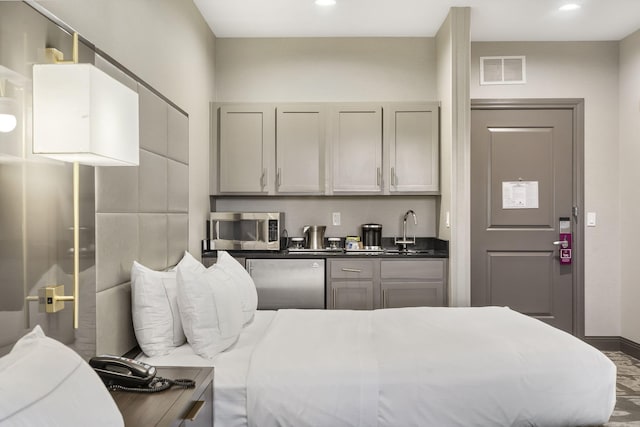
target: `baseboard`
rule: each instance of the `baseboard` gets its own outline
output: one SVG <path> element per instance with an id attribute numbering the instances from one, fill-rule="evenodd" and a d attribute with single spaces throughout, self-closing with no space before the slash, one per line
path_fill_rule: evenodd
<path id="1" fill-rule="evenodd" d="M 621 342 L 620 344 L 621 337 L 613 336 L 588 336 L 583 338 L 584 341 L 596 348 L 602 351 L 621 351 Z"/>
<path id="2" fill-rule="evenodd" d="M 627 354 L 636 358 L 640 360 L 640 344 L 620 336 L 620 350 Z"/>
<path id="3" fill-rule="evenodd" d="M 621 351 L 640 360 L 640 344 L 623 337 L 615 336 L 589 336 L 583 338 L 584 341 L 598 349 L 604 351 Z"/>

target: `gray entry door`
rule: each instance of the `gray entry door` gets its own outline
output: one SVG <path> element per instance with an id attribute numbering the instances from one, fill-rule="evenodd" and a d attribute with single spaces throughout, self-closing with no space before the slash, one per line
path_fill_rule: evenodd
<path id="1" fill-rule="evenodd" d="M 575 247 L 577 226 L 571 207 L 576 206 L 574 198 L 574 109 L 545 108 L 472 109 L 471 132 L 471 302 L 473 306 L 496 305 L 509 307 L 525 314 L 533 316 L 570 333 L 576 333 L 575 312 L 574 270 L 578 262 L 574 247 L 572 264 L 561 264 L 559 238 L 559 218 L 569 218 Z"/>

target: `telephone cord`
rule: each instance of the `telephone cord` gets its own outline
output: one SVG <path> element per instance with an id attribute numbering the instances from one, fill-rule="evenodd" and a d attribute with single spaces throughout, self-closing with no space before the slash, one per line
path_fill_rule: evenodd
<path id="1" fill-rule="evenodd" d="M 112 384 L 108 386 L 109 390 L 114 391 L 118 390 L 123 391 L 147 393 L 152 393 L 164 391 L 174 386 L 178 388 L 195 388 L 195 381 L 188 379 L 176 379 L 174 380 L 156 377 L 145 387 L 128 387 L 116 384 Z"/>

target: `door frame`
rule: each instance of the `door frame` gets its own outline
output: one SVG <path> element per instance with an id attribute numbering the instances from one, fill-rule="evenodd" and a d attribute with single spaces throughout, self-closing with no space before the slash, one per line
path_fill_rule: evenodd
<path id="1" fill-rule="evenodd" d="M 572 194 L 574 210 L 573 217 L 575 225 L 573 229 L 573 285 L 573 335 L 584 339 L 585 329 L 585 303 L 584 280 L 584 170 L 584 99 L 580 98 L 538 98 L 533 99 L 471 99 L 471 110 L 504 110 L 527 109 L 566 109 L 572 111 L 573 121 L 573 138 L 572 147 L 573 163 L 572 167 L 573 185 Z"/>

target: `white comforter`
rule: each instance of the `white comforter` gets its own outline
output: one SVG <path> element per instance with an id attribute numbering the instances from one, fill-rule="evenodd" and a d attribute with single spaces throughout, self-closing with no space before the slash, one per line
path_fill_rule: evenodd
<path id="1" fill-rule="evenodd" d="M 413 308 L 367 311 L 280 310 L 252 354 L 247 380 L 247 413 L 249 426 L 439 426 L 569 426 L 601 424 L 607 421 L 615 404 L 616 369 L 613 363 L 600 352 L 577 339 L 543 323 L 505 308 L 486 307 L 482 308 Z"/>

